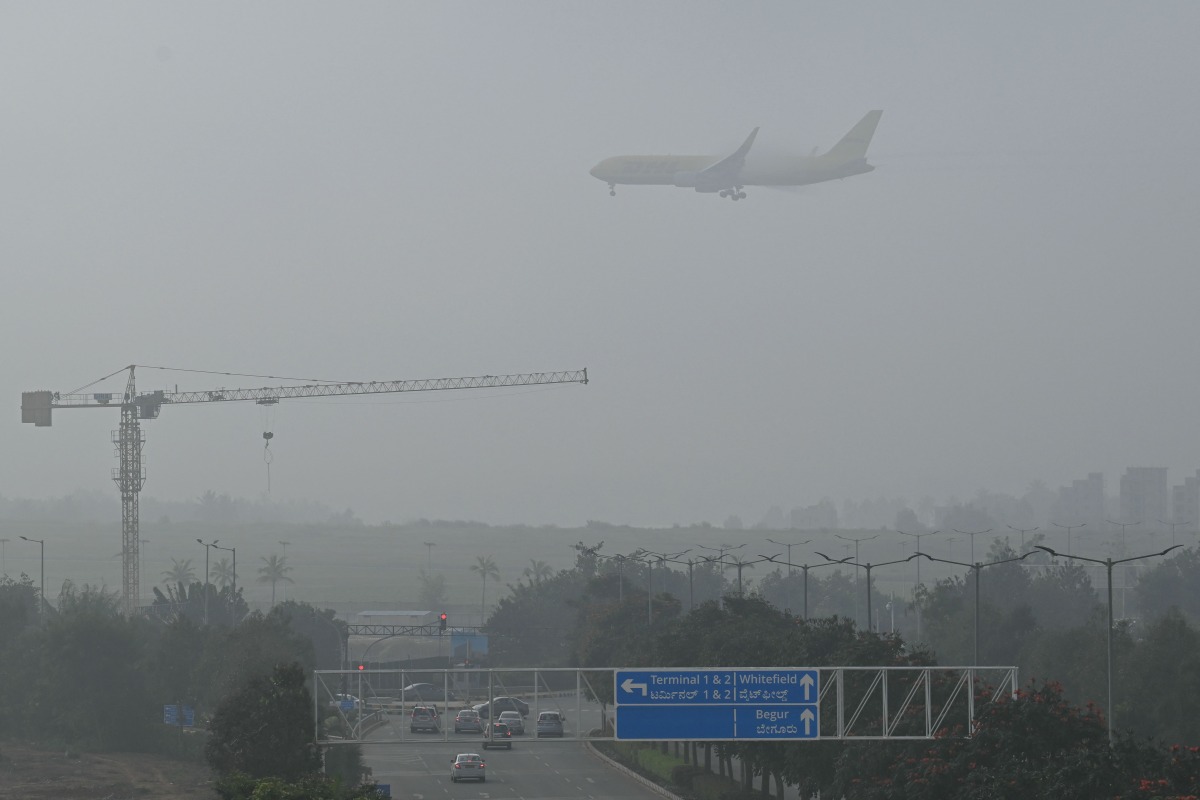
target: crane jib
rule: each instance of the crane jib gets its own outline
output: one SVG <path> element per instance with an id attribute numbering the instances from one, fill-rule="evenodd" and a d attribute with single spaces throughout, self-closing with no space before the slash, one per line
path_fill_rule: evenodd
<path id="1" fill-rule="evenodd" d="M 588 384 L 587 369 L 580 370 L 448 378 L 312 384 L 236 389 L 218 389 L 182 392 L 153 391 L 136 395 L 131 402 L 139 408 L 139 417 L 143 419 L 156 418 L 162 405 L 214 402 L 249 401 L 272 403 L 291 398 L 324 397 L 409 392 L 515 387 L 567 383 Z M 112 393 L 82 393 L 68 394 L 40 391 L 23 393 L 23 421 L 35 422 L 48 415 L 50 409 L 120 407 L 126 403 L 124 396 Z"/>

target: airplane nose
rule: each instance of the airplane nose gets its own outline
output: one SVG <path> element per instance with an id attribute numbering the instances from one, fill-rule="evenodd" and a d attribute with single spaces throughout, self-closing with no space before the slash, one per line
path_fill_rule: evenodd
<path id="1" fill-rule="evenodd" d="M 602 165 L 598 164 L 592 168 L 588 173 L 594 177 L 599 177 L 598 173 Z"/>

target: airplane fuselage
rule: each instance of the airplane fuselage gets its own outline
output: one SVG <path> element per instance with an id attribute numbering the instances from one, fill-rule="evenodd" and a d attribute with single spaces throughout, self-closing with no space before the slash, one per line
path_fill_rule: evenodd
<path id="1" fill-rule="evenodd" d="M 626 155 L 604 159 L 591 170 L 591 175 L 610 184 L 627 185 L 662 185 L 697 188 L 702 191 L 716 191 L 726 186 L 707 189 L 696 186 L 695 176 L 708 166 L 719 160 L 719 156 L 674 156 Z M 829 163 L 820 156 L 775 159 L 768 163 L 757 164 L 748 160 L 737 178 L 738 186 L 798 186 L 844 178 L 873 171 L 875 167 L 867 163 L 865 158 L 847 162 Z"/>
<path id="2" fill-rule="evenodd" d="M 882 112 L 870 111 L 829 152 L 819 155 L 767 158 L 748 160 L 747 156 L 758 130 L 754 130 L 744 144 L 732 156 L 690 155 L 623 155 L 604 159 L 589 171 L 591 175 L 608 183 L 614 195 L 616 185 L 663 185 L 694 189 L 698 192 L 718 192 L 735 200 L 746 197 L 741 190 L 743 186 L 799 186 L 840 179 L 873 171 L 874 167 L 866 161 L 866 151 Z"/>

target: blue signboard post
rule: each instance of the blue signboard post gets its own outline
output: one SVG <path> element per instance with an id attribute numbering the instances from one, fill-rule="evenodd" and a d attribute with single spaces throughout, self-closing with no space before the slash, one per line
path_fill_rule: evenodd
<path id="1" fill-rule="evenodd" d="M 171 704 L 163 706 L 164 720 L 164 724 L 175 726 L 194 726 L 194 707 Z M 179 713 L 182 708 L 182 715 Z"/>
<path id="2" fill-rule="evenodd" d="M 817 669 L 751 668 L 711 668 L 707 669 L 618 670 L 615 674 L 616 726 L 615 738 L 619 740 L 803 740 L 819 738 L 819 673 Z"/>

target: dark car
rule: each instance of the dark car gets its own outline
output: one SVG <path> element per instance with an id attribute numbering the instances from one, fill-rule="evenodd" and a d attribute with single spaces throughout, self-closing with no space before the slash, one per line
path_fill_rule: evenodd
<path id="1" fill-rule="evenodd" d="M 474 710 L 485 720 L 491 717 L 491 706 L 495 707 L 496 716 L 505 711 L 516 711 L 523 717 L 527 717 L 530 709 L 529 704 L 515 697 L 502 696 L 493 698 L 490 704 L 486 702 L 473 706 Z"/>
<path id="2" fill-rule="evenodd" d="M 508 750 L 512 750 L 512 732 L 505 723 L 493 722 L 484 728 L 484 738 L 482 746 L 484 750 L 494 747 L 503 747 Z"/>

